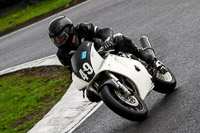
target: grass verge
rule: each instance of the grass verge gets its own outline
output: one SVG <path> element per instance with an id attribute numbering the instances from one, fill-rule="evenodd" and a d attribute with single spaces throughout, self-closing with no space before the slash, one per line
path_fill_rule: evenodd
<path id="1" fill-rule="evenodd" d="M 4 14 L 0 14 L 0 36 L 7 34 L 13 31 L 28 25 L 35 22 L 52 15 L 65 9 L 75 5 L 81 2 L 86 1 L 84 0 L 44 0 L 39 3 L 35 5 L 27 5 L 23 3 L 21 3 L 18 5 L 10 9 L 5 13 Z"/>
<path id="2" fill-rule="evenodd" d="M 40 67 L 36 68 L 26 69 L 6 75 L 0 76 L 0 121 L 1 119 L 0 126 L 0 132 L 9 133 L 24 133 L 31 129 L 50 109 L 58 102 L 66 91 L 69 86 L 71 81 L 69 77 L 69 73 L 66 67 L 58 66 L 51 66 L 47 67 Z"/>

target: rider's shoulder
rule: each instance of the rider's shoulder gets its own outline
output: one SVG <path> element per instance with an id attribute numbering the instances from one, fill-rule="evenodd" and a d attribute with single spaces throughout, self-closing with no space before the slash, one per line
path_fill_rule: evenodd
<path id="1" fill-rule="evenodd" d="M 85 28 L 89 30 L 91 30 L 93 27 L 93 23 L 78 23 L 80 24 L 76 25 L 76 29 L 85 29 Z"/>

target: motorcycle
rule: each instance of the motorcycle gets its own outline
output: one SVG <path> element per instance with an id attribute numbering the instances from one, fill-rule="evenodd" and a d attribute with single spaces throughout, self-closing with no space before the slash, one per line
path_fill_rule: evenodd
<path id="1" fill-rule="evenodd" d="M 175 89 L 176 83 L 175 77 L 171 71 L 157 59 L 153 64 L 150 65 L 144 61 L 135 57 L 131 56 L 131 54 L 121 52 L 113 54 L 113 51 L 108 51 L 102 55 L 99 53 L 103 51 L 97 51 L 94 46 L 94 43 L 89 41 L 84 41 L 80 46 L 71 58 L 71 62 L 73 71 L 72 77 L 73 83 L 79 91 L 87 89 L 95 94 L 113 111 L 117 114 L 129 120 L 136 121 L 140 121 L 145 120 L 148 114 L 148 110 L 144 100 L 151 91 L 154 90 L 158 92 L 167 94 L 171 92 Z M 154 56 L 154 52 L 148 39 L 146 36 L 140 37 L 140 43 L 144 51 L 148 52 Z"/>

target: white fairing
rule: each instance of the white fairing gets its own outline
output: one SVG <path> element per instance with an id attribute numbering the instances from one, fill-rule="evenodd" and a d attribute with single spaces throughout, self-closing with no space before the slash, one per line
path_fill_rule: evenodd
<path id="1" fill-rule="evenodd" d="M 109 55 L 105 60 L 101 68 L 100 72 L 103 71 L 109 71 L 117 73 L 127 77 L 128 78 L 135 84 L 138 90 L 138 92 L 141 98 L 144 99 L 151 90 L 153 89 L 154 85 L 151 80 L 151 76 L 147 71 L 145 67 L 138 61 L 127 58 L 121 57 L 114 55 Z M 137 71 L 135 67 L 139 68 L 141 70 Z"/>
<path id="2" fill-rule="evenodd" d="M 98 73 L 101 66 L 104 60 L 97 52 L 94 47 L 94 45 L 92 45 L 91 51 L 90 55 L 91 61 L 92 66 L 95 73 L 96 74 Z M 85 80 L 83 80 L 79 78 L 78 78 L 73 72 L 72 77 L 73 82 L 78 90 L 81 90 L 85 88 L 89 83 L 84 81 Z"/>
<path id="3" fill-rule="evenodd" d="M 88 82 L 86 82 L 78 77 L 73 73 L 72 74 L 72 79 L 73 83 L 78 90 L 80 91 L 85 88 L 88 84 Z"/>
<path id="4" fill-rule="evenodd" d="M 91 54 L 90 52 L 91 57 L 90 55 L 91 59 L 91 63 L 93 67 L 95 73 L 96 75 L 99 71 L 104 60 L 98 53 L 95 49 L 94 46 L 94 44 L 91 49 Z"/>
<path id="5" fill-rule="evenodd" d="M 90 57 L 91 55 L 91 60 L 92 66 L 94 70 L 95 74 L 95 76 L 99 74 L 100 72 L 104 71 L 108 71 L 120 74 L 126 77 L 132 81 L 132 83 L 134 83 L 138 90 L 139 96 L 143 99 L 147 96 L 149 92 L 153 89 L 154 85 L 151 80 L 151 76 L 147 71 L 145 67 L 138 61 L 132 59 L 121 57 L 114 55 L 110 54 L 105 60 L 100 56 L 94 48 L 94 46 L 92 46 L 91 52 Z M 81 90 L 89 85 L 89 83 L 79 78 L 74 74 L 72 76 L 73 82 L 77 88 L 77 89 Z M 138 72 L 136 69 L 137 67 L 139 70 Z M 89 81 L 92 82 L 92 81 L 93 80 Z"/>

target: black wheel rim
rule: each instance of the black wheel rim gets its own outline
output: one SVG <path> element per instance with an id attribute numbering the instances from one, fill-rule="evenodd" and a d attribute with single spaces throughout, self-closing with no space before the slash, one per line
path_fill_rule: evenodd
<path id="1" fill-rule="evenodd" d="M 113 97 L 121 104 L 127 108 L 131 110 L 139 112 L 139 111 L 143 111 L 144 109 L 143 105 L 140 100 L 137 99 L 139 98 L 134 95 L 134 98 L 135 96 L 138 102 L 138 105 L 136 106 L 132 106 L 129 104 L 128 104 L 117 96 L 114 89 L 111 88 L 109 89 Z"/>

